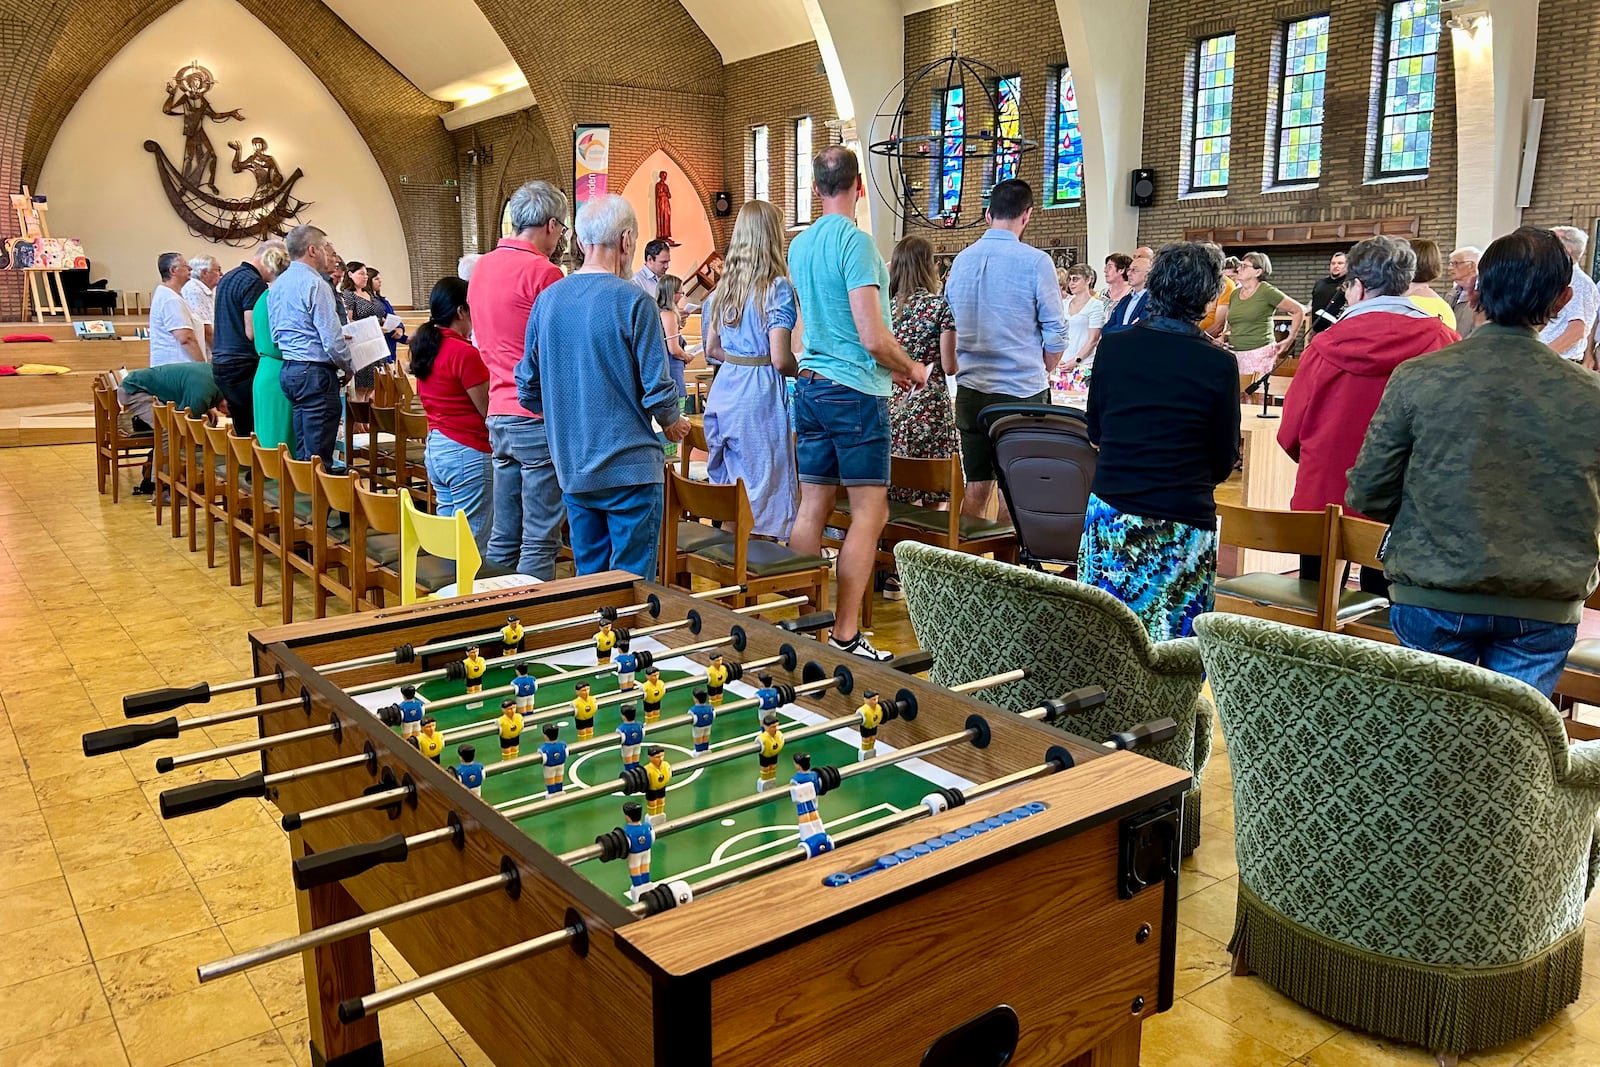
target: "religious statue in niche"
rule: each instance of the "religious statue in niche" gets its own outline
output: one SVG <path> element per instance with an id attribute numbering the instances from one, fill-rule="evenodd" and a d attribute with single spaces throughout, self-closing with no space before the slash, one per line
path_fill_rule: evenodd
<path id="1" fill-rule="evenodd" d="M 662 169 L 654 189 L 654 198 L 656 222 L 656 237 L 667 242 L 669 246 L 677 247 L 680 243 L 673 239 L 671 228 L 671 193 L 668 181 L 668 172 Z"/>
<path id="2" fill-rule="evenodd" d="M 254 194 L 239 198 L 225 198 L 215 182 L 219 160 L 205 128 L 205 122 L 246 121 L 240 109 L 217 113 L 207 96 L 217 83 L 210 71 L 194 62 L 180 69 L 166 87 L 167 95 L 162 114 L 183 118 L 184 149 L 181 168 L 172 162 L 158 141 L 146 140 L 143 147 L 156 156 L 158 176 L 171 205 L 192 233 L 220 243 L 245 245 L 287 233 L 291 222 L 309 205 L 291 192 L 304 173 L 298 167 L 286 178 L 262 137 L 251 138 L 252 155 L 244 156 L 240 140 L 227 142 L 234 152 L 231 168 L 234 174 L 249 173 L 255 180 Z"/>

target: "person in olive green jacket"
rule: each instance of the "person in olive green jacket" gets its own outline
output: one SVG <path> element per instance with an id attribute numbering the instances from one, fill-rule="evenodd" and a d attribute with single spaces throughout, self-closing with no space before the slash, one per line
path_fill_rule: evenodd
<path id="1" fill-rule="evenodd" d="M 1391 623 L 1402 645 L 1469 662 L 1520 679 L 1549 696 L 1559 678 L 1600 563 L 1600 449 L 1591 430 L 1600 423 L 1600 376 L 1564 359 L 1539 340 L 1537 331 L 1571 299 L 1572 260 L 1550 231 L 1525 226 L 1493 242 L 1480 259 L 1475 305 L 1486 318 L 1469 339 L 1401 364 L 1392 375 L 1348 479 L 1347 506 L 1392 525 L 1381 555 L 1392 587 Z"/>

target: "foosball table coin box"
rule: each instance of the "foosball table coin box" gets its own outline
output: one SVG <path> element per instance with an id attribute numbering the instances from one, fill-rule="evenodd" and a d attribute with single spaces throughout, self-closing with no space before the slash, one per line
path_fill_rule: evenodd
<path id="1" fill-rule="evenodd" d="M 1172 1003 L 1177 894 L 1177 818 L 1189 775 L 1131 752 L 1115 751 L 684 593 L 613 573 L 252 632 L 259 701 L 297 701 L 297 706 L 258 717 L 262 736 L 311 732 L 261 751 L 268 796 L 290 817 L 384 791 L 402 800 L 298 824 L 290 843 L 297 860 L 383 841 L 443 842 L 297 893 L 303 932 L 441 895 L 441 906 L 381 926 L 392 943 L 434 992 L 495 1064 L 510 1065 L 895 1064 L 1136 1066 L 1141 1021 Z M 854 774 L 847 729 L 788 742 L 772 794 L 757 810 L 755 861 L 747 878 L 722 846 L 672 862 L 676 838 L 657 840 L 653 886 L 631 893 L 628 864 L 597 861 L 588 841 L 623 840 L 618 766 L 591 761 L 590 800 L 510 819 L 505 803 L 466 789 L 450 745 L 441 766 L 350 692 L 444 664 L 456 680 L 460 650 L 404 662 L 410 650 L 501 630 L 510 614 L 539 635 L 524 646 L 590 642 L 606 608 L 637 628 L 653 627 L 658 670 L 693 680 L 715 652 L 730 661 L 772 661 L 768 689 L 783 687 L 790 727 L 852 714 L 869 689 L 888 702 L 871 773 Z M 382 1063 L 381 1009 L 367 932 L 304 951 L 313 1061 L 342 1067 Z M 718 786 L 709 772 L 673 792 L 667 823 L 756 785 L 760 724 L 726 715 L 716 728 L 741 749 Z M 817 856 L 805 854 L 789 792 L 792 752 L 829 746 L 819 813 L 839 843 Z M 896 796 L 925 788 L 930 800 L 872 807 L 875 778 L 887 794 L 893 765 Z M 855 818 L 827 771 L 843 769 L 868 818 Z M 316 667 L 399 650 L 385 662 L 326 676 Z M 281 780 L 297 768 L 344 760 L 341 770 Z M 490 687 L 476 716 L 498 714 L 503 687 Z M 601 737 L 618 724 L 615 703 L 597 715 Z M 452 889 L 490 885 L 452 901 Z"/>

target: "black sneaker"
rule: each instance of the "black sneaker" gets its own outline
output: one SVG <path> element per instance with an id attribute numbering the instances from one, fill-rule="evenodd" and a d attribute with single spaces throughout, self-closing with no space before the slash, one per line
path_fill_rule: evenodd
<path id="1" fill-rule="evenodd" d="M 151 495 L 154 490 L 154 485 L 153 480 L 147 478 L 141 481 L 132 491 L 132 495 L 137 496 L 142 496 Z"/>
<path id="2" fill-rule="evenodd" d="M 853 655 L 879 662 L 887 661 L 893 658 L 893 652 L 877 650 L 871 643 L 865 634 L 859 632 L 854 639 L 847 643 L 840 643 L 830 635 L 828 646 L 833 649 Z"/>

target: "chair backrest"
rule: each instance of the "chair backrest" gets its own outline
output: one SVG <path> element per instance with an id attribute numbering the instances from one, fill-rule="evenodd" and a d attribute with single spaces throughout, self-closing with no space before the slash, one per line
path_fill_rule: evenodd
<path id="1" fill-rule="evenodd" d="M 372 402 L 386 407 L 395 407 L 398 389 L 387 365 L 381 365 L 377 368 L 374 378 L 374 388 Z"/>
<path id="2" fill-rule="evenodd" d="M 362 525 L 378 532 L 398 535 L 403 531 L 398 494 L 377 492 L 352 480 L 351 484 L 355 503 L 355 514 Z"/>
<path id="3" fill-rule="evenodd" d="M 948 520 L 946 535 L 950 545 L 956 544 L 959 539 L 963 482 L 958 455 L 928 459 L 892 455 L 890 482 L 897 488 L 920 493 L 949 494 L 949 503 L 946 514 Z"/>
<path id="4" fill-rule="evenodd" d="M 1328 509 L 1312 512 L 1261 509 L 1227 504 L 1217 504 L 1219 542 L 1247 549 L 1303 555 L 1325 556 L 1332 522 L 1339 505 L 1329 505 Z"/>
<path id="5" fill-rule="evenodd" d="M 335 473 L 324 470 L 318 461 L 316 468 L 316 474 L 319 492 L 327 507 L 351 517 L 353 527 L 357 517 L 357 496 L 356 489 L 359 484 L 355 472 Z"/>
<path id="6" fill-rule="evenodd" d="M 1383 568 L 1378 555 L 1388 530 L 1387 525 L 1370 520 L 1340 513 L 1337 526 L 1337 538 L 1332 555 L 1334 559 L 1352 562 L 1364 567 Z"/>
<path id="7" fill-rule="evenodd" d="M 397 427 L 396 408 L 392 405 L 385 405 L 374 401 L 371 410 L 373 424 L 382 431 L 393 435 L 397 434 Z"/>
<path id="8" fill-rule="evenodd" d="M 1559 714 L 1539 693 L 1519 681 L 1441 656 L 1337 634 L 1236 615 L 1212 613 L 1198 617 L 1195 628 L 1224 728 L 1232 769 L 1240 884 L 1276 912 L 1331 939 L 1379 954 L 1438 965 L 1484 967 L 1531 960 L 1581 923 L 1593 823 L 1600 787 L 1566 784 L 1570 754 Z M 1373 888 L 1399 890 L 1396 906 L 1372 907 Z"/>
<path id="9" fill-rule="evenodd" d="M 403 436 L 411 441 L 422 441 L 427 438 L 429 431 L 429 425 L 426 415 L 420 412 L 414 412 L 398 406 L 394 409 L 398 427 L 401 432 L 396 436 Z"/>
<path id="10" fill-rule="evenodd" d="M 250 469 L 254 461 L 254 452 L 255 440 L 253 436 L 240 436 L 229 434 L 229 444 L 233 452 L 235 460 L 241 468 Z"/>
<path id="11" fill-rule="evenodd" d="M 1019 713 L 1081 686 L 1100 685 L 1108 693 L 1105 705 L 1077 715 L 1061 726 L 1065 731 L 1095 740 L 1153 719 L 1171 715 L 1179 725 L 1178 736 L 1148 754 L 1194 773 L 1202 769 L 1209 750 L 1210 709 L 1200 698 L 1204 677 L 1193 638 L 1155 644 L 1134 612 L 1106 592 L 1063 577 L 965 553 L 908 541 L 895 544 L 894 556 L 918 644 L 935 657 L 930 679 L 945 686 L 971 681 L 1025 663 L 1029 677 L 985 691 L 984 700 Z"/>
<path id="12" fill-rule="evenodd" d="M 1072 409 L 1046 405 L 999 405 L 982 412 L 995 453 L 996 473 L 1022 550 L 1027 559 L 1066 563 L 1076 562 L 1086 517 L 1087 505 L 1099 454 L 1090 442 L 1084 415 Z"/>
<path id="13" fill-rule="evenodd" d="M 690 466 L 692 453 L 697 450 L 709 454 L 709 447 L 705 434 L 703 422 L 693 418 L 689 423 L 689 435 L 678 445 L 678 471 L 685 479 L 689 478 Z"/>
<path id="14" fill-rule="evenodd" d="M 317 472 L 320 456 L 310 460 L 296 460 L 285 452 L 282 461 L 282 467 L 286 478 L 296 495 L 313 496 L 318 492 L 318 482 Z"/>
<path id="15" fill-rule="evenodd" d="M 692 481 L 673 470 L 669 469 L 665 473 L 671 481 L 675 510 L 693 517 L 734 524 L 737 529 L 748 530 L 753 524 L 753 516 L 742 478 L 732 485 L 722 485 Z M 677 521 L 678 515 L 671 515 L 672 521 Z"/>
<path id="16" fill-rule="evenodd" d="M 288 454 L 287 445 L 282 443 L 271 449 L 265 448 L 257 438 L 251 437 L 251 444 L 253 459 L 253 469 L 259 472 L 262 477 L 257 481 L 266 480 L 278 482 L 283 479 L 283 460 Z"/>
<path id="17" fill-rule="evenodd" d="M 400 493 L 399 497 L 401 524 L 401 603 L 411 603 L 423 598 L 417 596 L 417 559 L 419 550 L 436 557 L 453 560 L 456 565 L 456 596 L 473 593 L 473 583 L 482 561 L 465 512 L 457 509 L 451 516 L 430 515 L 417 509 L 410 493 Z"/>

